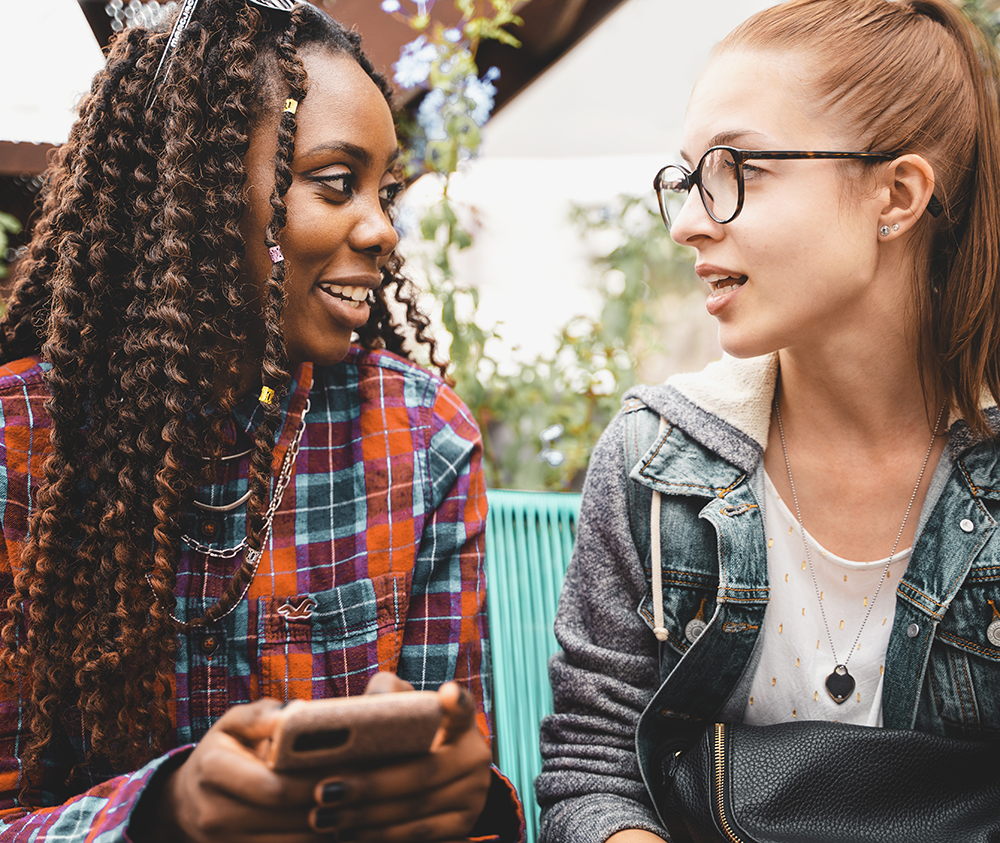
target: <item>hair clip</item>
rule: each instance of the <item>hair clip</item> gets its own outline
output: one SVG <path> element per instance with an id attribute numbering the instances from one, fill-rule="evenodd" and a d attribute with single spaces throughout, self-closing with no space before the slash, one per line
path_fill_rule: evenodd
<path id="1" fill-rule="evenodd" d="M 268 247 L 268 252 L 272 263 L 278 263 L 284 261 L 283 253 L 280 246 Z"/>
<path id="2" fill-rule="evenodd" d="M 285 100 L 283 112 L 287 112 L 294 115 L 296 113 L 299 102 L 296 99 L 289 98 Z"/>
<path id="3" fill-rule="evenodd" d="M 155 72 L 146 101 L 145 108 L 149 109 L 156 100 L 158 84 L 169 69 L 169 64 L 175 49 L 184 31 L 190 23 L 200 0 L 184 0 L 165 47 L 163 54 Z M 297 0 L 245 0 L 251 5 L 270 11 L 290 13 L 296 4 Z"/>
<path id="4" fill-rule="evenodd" d="M 274 11 L 291 12 L 296 3 L 296 0 L 246 0 L 250 4 L 261 8 Z"/>
<path id="5" fill-rule="evenodd" d="M 267 405 L 272 404 L 275 396 L 274 390 L 267 386 L 263 386 L 260 393 L 259 398 L 260 403 Z"/>
<path id="6" fill-rule="evenodd" d="M 158 85 L 162 77 L 169 69 L 169 64 L 173 53 L 184 31 L 190 23 L 198 4 L 200 0 L 184 0 L 173 27 L 154 75 L 146 101 L 145 108 L 148 110 L 156 100 Z"/>

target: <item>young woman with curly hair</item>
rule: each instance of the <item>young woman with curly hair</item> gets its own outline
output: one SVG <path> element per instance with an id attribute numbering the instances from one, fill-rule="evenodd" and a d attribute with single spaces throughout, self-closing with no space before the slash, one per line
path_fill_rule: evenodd
<path id="1" fill-rule="evenodd" d="M 308 4 L 279 0 L 185 0 L 170 30 L 130 29 L 118 37 L 47 177 L 43 208 L 0 327 L 1 572 L 8 596 L 2 630 L 5 685 L 0 693 L 0 839 L 247 841 L 518 839 L 520 809 L 505 780 L 490 768 L 483 542 L 485 499 L 478 432 L 466 408 L 443 382 L 408 359 L 407 336 L 437 352 L 399 270 L 391 208 L 401 186 L 389 88 L 360 51 L 360 38 Z M 272 734 L 282 701 L 359 694 L 436 688 L 445 714 L 434 751 L 413 761 L 306 775 L 276 774 L 257 751 Z"/>

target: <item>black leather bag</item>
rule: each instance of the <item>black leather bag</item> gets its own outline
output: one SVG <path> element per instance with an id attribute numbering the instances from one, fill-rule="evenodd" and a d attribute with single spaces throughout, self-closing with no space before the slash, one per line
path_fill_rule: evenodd
<path id="1" fill-rule="evenodd" d="M 714 724 L 690 749 L 678 751 L 675 746 L 664 746 L 654 758 L 663 772 L 662 786 L 652 794 L 674 843 L 1000 843 L 1000 742 L 973 742 L 908 731 L 815 721 L 805 721 L 758 727 L 735 724 Z"/>

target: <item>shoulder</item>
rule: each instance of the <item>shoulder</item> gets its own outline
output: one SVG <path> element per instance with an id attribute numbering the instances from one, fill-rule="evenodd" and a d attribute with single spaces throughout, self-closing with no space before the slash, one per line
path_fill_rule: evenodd
<path id="1" fill-rule="evenodd" d="M 38 356 L 32 356 L 0 365 L 0 396 L 21 392 L 26 388 L 32 388 L 41 384 L 47 390 L 45 383 L 45 375 L 51 368 L 50 364 L 43 362 Z"/>
<path id="2" fill-rule="evenodd" d="M 467 441 L 479 441 L 479 429 L 471 412 L 450 386 L 438 375 L 410 360 L 385 350 L 367 350 L 353 345 L 342 362 L 330 367 L 317 367 L 314 374 L 314 388 L 340 391 L 340 401 L 352 403 L 360 416 L 387 420 L 391 417 L 405 417 L 406 423 L 415 430 L 425 430 L 431 438 L 445 427 Z"/>
<path id="3" fill-rule="evenodd" d="M 49 364 L 41 361 L 38 357 L 29 357 L 0 365 L 0 426 L 7 428 L 21 424 L 34 427 L 45 422 L 49 418 L 44 406 L 52 395 L 44 375 L 52 368 Z"/>
<path id="4" fill-rule="evenodd" d="M 386 350 L 367 350 L 353 345 L 343 361 L 330 367 L 317 367 L 315 379 L 338 382 L 349 388 L 360 390 L 366 400 L 373 400 L 381 403 L 403 400 L 410 406 L 432 404 L 438 392 L 447 387 L 442 378 L 410 360 Z"/>
<path id="5" fill-rule="evenodd" d="M 624 414 L 635 413 L 637 421 L 648 415 L 643 409 L 666 420 L 671 429 L 682 432 L 686 438 L 748 472 L 758 464 L 767 442 L 777 371 L 777 355 L 740 360 L 726 356 L 698 372 L 673 376 L 661 385 L 635 387 L 627 392 L 624 399 Z"/>

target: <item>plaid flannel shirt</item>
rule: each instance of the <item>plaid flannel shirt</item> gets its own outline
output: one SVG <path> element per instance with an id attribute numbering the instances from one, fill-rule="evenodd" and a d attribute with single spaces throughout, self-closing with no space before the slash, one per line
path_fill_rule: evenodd
<path id="1" fill-rule="evenodd" d="M 128 819 L 154 772 L 200 738 L 230 706 L 264 697 L 309 699 L 360 694 L 375 671 L 390 669 L 419 689 L 433 689 L 453 678 L 475 696 L 479 729 L 489 736 L 489 665 L 483 556 L 486 503 L 479 432 L 466 407 L 440 379 L 395 355 L 352 348 L 345 361 L 332 367 L 301 366 L 282 405 L 285 417 L 274 455 L 275 478 L 308 406 L 301 444 L 253 582 L 235 610 L 210 627 L 179 634 L 172 712 L 177 750 L 133 773 L 117 776 L 84 767 L 86 791 L 69 796 L 62 792 L 68 769 L 46 769 L 40 797 L 47 807 L 30 814 L 19 805 L 20 771 L 18 752 L 25 730 L 18 691 L 0 687 L 0 841 L 128 841 Z M 52 424 L 43 406 L 50 394 L 43 377 L 47 365 L 28 358 L 0 368 L 0 577 L 8 593 L 16 570 Z M 221 595 L 244 554 L 218 557 L 204 552 L 235 547 L 245 535 L 245 506 L 226 514 L 193 510 L 185 517 L 185 546 L 178 564 L 176 616 L 182 619 L 199 616 Z M 495 772 L 487 807 L 476 831 L 507 841 L 523 837 L 522 810 L 506 779 Z M 235 500 L 246 490 L 247 458 L 222 462 L 217 483 L 199 490 L 198 499 L 213 505 Z M 233 413 L 234 448 L 240 429 L 251 429 L 259 405 L 252 395 Z M 81 758 L 85 748 L 78 738 L 74 749 Z"/>

